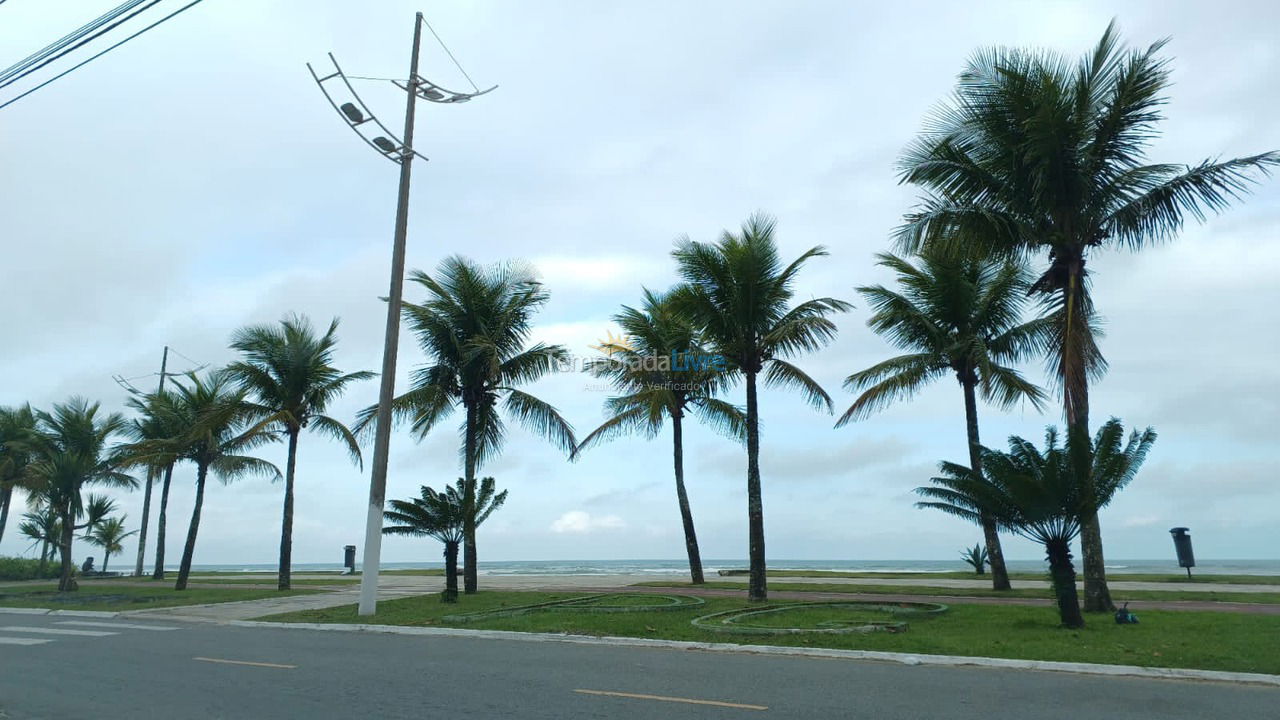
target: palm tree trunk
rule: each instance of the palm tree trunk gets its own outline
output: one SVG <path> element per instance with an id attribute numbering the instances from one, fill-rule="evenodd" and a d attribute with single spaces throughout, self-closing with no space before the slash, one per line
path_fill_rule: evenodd
<path id="1" fill-rule="evenodd" d="M 0 492 L 0 540 L 2 540 L 6 527 L 12 498 L 13 486 L 6 486 Z"/>
<path id="2" fill-rule="evenodd" d="M 69 501 L 62 514 L 61 536 L 59 544 L 59 549 L 61 557 L 61 567 L 59 585 L 59 591 L 64 592 L 74 589 L 71 574 L 73 569 L 71 552 L 74 533 L 74 520 Z"/>
<path id="3" fill-rule="evenodd" d="M 153 484 L 156 472 L 154 467 L 149 466 L 146 475 L 144 495 L 144 502 L 138 535 L 138 545 L 135 569 L 134 575 L 139 577 L 143 574 L 144 568 L 146 541 Z"/>
<path id="4" fill-rule="evenodd" d="M 981 476 L 983 472 L 975 387 L 976 379 L 971 372 L 962 378 L 964 395 L 969 455 L 972 469 L 975 474 Z M 995 520 L 984 514 L 980 520 L 992 575 L 992 586 L 994 590 L 1010 590 L 1011 586 L 1003 554 L 997 527 Z M 983 574 L 982 567 L 978 566 L 978 575 Z"/>
<path id="5" fill-rule="evenodd" d="M 746 375 L 747 409 L 747 446 L 748 460 L 747 483 L 749 534 L 749 560 L 750 572 L 748 600 L 756 602 L 767 601 L 767 587 L 761 481 L 759 465 L 759 439 L 757 385 L 757 373 L 749 370 Z"/>
<path id="6" fill-rule="evenodd" d="M 50 544 L 49 540 L 46 536 L 42 542 L 39 569 L 39 575 L 42 579 L 46 571 L 49 556 Z"/>
<path id="7" fill-rule="evenodd" d="M 298 438 L 298 431 L 295 427 L 288 430 L 288 452 L 285 479 L 285 492 L 283 510 L 278 578 L 278 590 L 289 590 L 291 585 L 291 542 L 294 508 L 294 487 Z"/>
<path id="8" fill-rule="evenodd" d="M 1054 591 L 1056 597 L 1062 625 L 1068 628 L 1083 628 L 1085 623 L 1081 613 L 1075 581 L 1076 575 L 1071 560 L 1069 542 L 1065 540 L 1054 540 L 1045 544 Z"/>
<path id="9" fill-rule="evenodd" d="M 458 570 L 457 566 L 459 543 L 455 540 L 445 542 L 444 556 L 445 560 L 446 582 L 446 588 L 442 596 L 442 601 L 448 603 L 456 603 L 458 596 Z"/>
<path id="10" fill-rule="evenodd" d="M 1064 412 L 1069 432 L 1081 432 L 1085 438 L 1089 437 L 1089 393 L 1086 355 L 1089 344 L 1084 341 L 1090 337 L 1087 290 L 1085 283 L 1083 257 L 1078 257 L 1067 263 L 1067 283 L 1063 290 L 1066 327 L 1063 332 L 1063 356 L 1061 364 L 1064 387 Z M 1080 536 L 1084 576 L 1085 612 L 1109 612 L 1114 610 L 1106 580 L 1100 524 L 1096 508 L 1091 508 L 1082 513 Z M 1094 494 L 1092 477 L 1080 478 L 1087 498 Z"/>
<path id="11" fill-rule="evenodd" d="M 187 587 L 198 531 L 202 507 L 207 470 L 206 466 L 202 465 L 197 468 L 196 492 L 193 511 L 179 571 L 179 575 L 174 590 L 185 590 Z"/>
<path id="12" fill-rule="evenodd" d="M 154 580 L 163 580 L 165 573 L 164 569 L 165 553 L 167 506 L 171 481 L 175 463 L 170 463 L 166 468 L 162 486 L 159 510 L 157 521 L 157 530 L 155 560 L 155 565 L 152 576 Z"/>
<path id="13" fill-rule="evenodd" d="M 477 430 L 478 412 L 474 404 L 468 401 L 466 409 L 466 422 L 464 446 L 464 493 L 463 502 L 465 507 L 464 528 L 464 594 L 475 594 L 478 590 L 476 527 L 475 499 L 476 489 Z"/>
<path id="14" fill-rule="evenodd" d="M 100 572 L 103 574 L 106 574 L 109 561 L 110 553 L 104 551 L 104 555 L 103 564 Z"/>
<path id="15" fill-rule="evenodd" d="M 683 526 L 692 584 L 704 584 L 704 577 L 694 523 L 684 481 L 682 425 L 682 412 L 678 411 L 672 414 L 674 469 L 677 495 Z"/>

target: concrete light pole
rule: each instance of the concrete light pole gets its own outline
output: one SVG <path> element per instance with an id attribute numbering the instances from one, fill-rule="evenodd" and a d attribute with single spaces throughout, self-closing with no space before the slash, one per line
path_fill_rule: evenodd
<path id="1" fill-rule="evenodd" d="M 413 149 L 413 142 L 416 99 L 445 104 L 462 103 L 493 90 L 495 86 L 482 91 L 473 85 L 475 92 L 465 93 L 450 91 L 418 75 L 421 33 L 425 20 L 420 11 L 415 18 L 409 77 L 405 82 L 391 81 L 406 91 L 406 105 L 403 135 L 399 139 L 370 111 L 330 53 L 335 72 L 320 78 L 308 64 L 314 79 L 333 107 L 362 139 L 379 153 L 400 165 L 400 171 L 381 375 L 363 555 L 359 615 L 373 615 L 376 611 L 377 591 L 390 438 L 402 300 L 412 159 L 416 157 L 427 159 Z M 337 103 L 325 83 L 335 79 L 341 80 L 341 86 L 354 102 Z M 371 138 L 365 135 L 371 124 L 385 133 Z"/>

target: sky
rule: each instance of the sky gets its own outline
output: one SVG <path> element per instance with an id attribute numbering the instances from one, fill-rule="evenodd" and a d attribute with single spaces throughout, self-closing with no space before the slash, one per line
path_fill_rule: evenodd
<path id="1" fill-rule="evenodd" d="M 760 209 L 775 215 L 784 258 L 824 244 L 831 254 L 805 267 L 796 297 L 835 296 L 859 306 L 839 319 L 839 341 L 796 362 L 831 391 L 840 413 L 853 400 L 842 379 L 896 352 L 864 326 L 868 314 L 853 287 L 891 280 L 874 262 L 916 194 L 896 181 L 894 162 L 976 49 L 994 45 L 1045 47 L 1076 55 L 1090 49 L 1113 16 L 1134 47 L 1170 37 L 1174 85 L 1152 161 L 1190 163 L 1280 149 L 1278 5 L 1267 2 L 955 3 L 751 2 L 239 2 L 211 0 L 0 112 L 0 280 L 7 306 L 0 319 L 0 405 L 48 405 L 80 394 L 122 411 L 126 395 L 113 376 L 150 389 L 166 344 L 172 372 L 230 362 L 227 340 L 236 328 L 302 312 L 320 323 L 342 318 L 336 364 L 344 370 L 379 369 L 398 169 L 347 132 L 306 71 L 332 51 L 350 75 L 405 77 L 414 11 L 421 9 L 477 84 L 499 89 L 466 105 L 419 106 L 416 148 L 431 160 L 414 165 L 407 267 L 428 270 L 453 253 L 487 264 L 520 257 L 535 264 L 552 298 L 536 320 L 535 337 L 589 357 L 621 304 L 638 304 L 642 287 L 664 289 L 677 280 L 669 252 L 678 237 L 709 241 Z M 1174 558 L 1168 528 L 1190 526 L 1199 558 L 1277 558 L 1280 492 L 1273 455 L 1280 408 L 1276 307 L 1280 307 L 1280 179 L 1271 179 L 1242 204 L 1142 254 L 1102 251 L 1089 261 L 1111 370 L 1093 389 L 1093 415 L 1156 428 L 1161 436 L 1140 476 L 1101 514 L 1108 558 Z M 767 552 L 771 559 L 953 559 L 982 535 L 966 522 L 914 507 L 912 489 L 927 482 L 939 461 L 966 458 L 961 390 L 944 380 L 908 402 L 842 429 L 789 392 L 762 392 L 762 454 Z M 503 454 L 484 468 L 511 497 L 479 533 L 481 560 L 681 558 L 684 549 L 672 479 L 670 435 L 615 440 L 573 461 L 534 435 L 514 428 Z M 369 477 L 323 436 L 307 435 L 299 450 L 294 562 L 339 562 L 343 545 L 362 543 Z M 746 557 L 745 450 L 695 424 L 685 434 L 687 483 L 704 558 Z M 272 563 L 278 550 L 282 484 L 247 479 L 207 490 L 196 564 Z M 111 0 L 54 3 L 14 0 L 0 5 L 0 67 L 9 65 L 117 4 Z M 452 420 L 418 443 L 405 431 L 393 435 L 387 496 L 402 499 L 459 477 L 459 436 Z M 567 372 L 528 389 L 556 405 L 583 435 L 601 422 L 607 392 Z M 1038 439 L 1059 412 L 980 408 L 984 442 L 999 446 L 1011 433 Z M 168 555 L 176 563 L 193 501 L 194 469 L 179 466 L 170 501 Z M 389 82 L 361 81 L 359 91 L 387 124 L 398 128 L 404 101 Z M 421 73 L 447 88 L 469 85 L 428 34 Z M 387 538 L 384 560 L 435 562 L 441 550 L 434 541 Z M 376 401 L 377 381 L 354 386 L 331 410 L 343 420 Z M 425 359 L 405 331 L 396 387 Z M 113 493 L 134 529 L 141 516 L 142 492 Z M 1042 553 L 1027 541 L 1005 538 L 1007 557 L 1032 560 Z M 2 554 L 32 553 L 11 528 L 0 543 Z M 137 546 L 132 538 L 115 564 L 131 565 Z M 283 467 L 283 444 L 260 452 Z M 1027 376 L 1046 382 L 1042 365 L 1032 363 Z"/>

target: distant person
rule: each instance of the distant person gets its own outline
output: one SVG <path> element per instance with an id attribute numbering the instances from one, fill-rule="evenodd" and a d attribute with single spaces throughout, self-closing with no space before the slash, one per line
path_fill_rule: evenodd
<path id="1" fill-rule="evenodd" d="M 83 564 L 81 570 L 82 575 L 88 575 L 95 572 L 94 565 L 94 556 L 89 556 Z"/>

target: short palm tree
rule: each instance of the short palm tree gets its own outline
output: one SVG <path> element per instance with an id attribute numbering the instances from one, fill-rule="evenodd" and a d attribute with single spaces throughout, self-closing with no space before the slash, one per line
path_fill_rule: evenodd
<path id="1" fill-rule="evenodd" d="M 965 563 L 969 565 L 973 568 L 976 575 L 981 576 L 985 574 L 986 567 L 990 562 L 990 557 L 986 548 L 978 542 L 973 547 L 962 550 L 960 554 Z"/>
<path id="2" fill-rule="evenodd" d="M 974 471 L 981 474 L 981 450 L 976 395 L 1005 410 L 1027 400 L 1040 410 L 1045 394 L 1011 366 L 1036 352 L 1052 329 L 1051 320 L 1041 318 L 1022 323 L 1022 313 L 1029 281 L 1025 270 L 1017 263 L 982 260 L 933 252 L 919 259 L 918 265 L 891 253 L 878 254 L 878 264 L 896 272 L 898 291 L 878 285 L 857 288 L 874 313 L 866 324 L 908 354 L 896 356 L 847 377 L 845 387 L 862 393 L 838 421 L 837 426 L 865 417 L 895 401 L 910 399 L 927 384 L 950 375 L 956 378 L 963 392 L 970 463 Z M 1011 589 L 995 521 L 989 519 L 981 525 L 991 566 L 993 589 Z"/>
<path id="3" fill-rule="evenodd" d="M 391 523 L 383 527 L 383 534 L 431 537 L 443 542 L 446 574 L 446 589 L 442 597 L 443 602 L 456 602 L 458 593 L 457 564 L 459 547 L 464 539 L 468 518 L 465 479 L 460 478 L 455 486 L 446 486 L 444 492 L 438 492 L 427 486 L 421 486 L 421 496 L 408 501 L 390 500 L 391 509 L 383 512 L 385 521 Z M 491 477 L 485 477 L 478 482 L 470 525 L 477 527 L 506 501 L 508 490 L 495 494 L 495 480 Z"/>
<path id="4" fill-rule="evenodd" d="M 764 532 L 759 461 L 759 416 L 757 385 L 762 372 L 764 384 L 799 390 L 814 407 L 831 411 L 831 399 L 818 383 L 784 358 L 823 347 L 836 337 L 836 326 L 829 316 L 852 308 L 847 302 L 827 297 L 813 298 L 792 306 L 796 276 L 807 261 L 827 254 L 822 247 L 811 248 L 785 267 L 781 262 L 774 237 L 775 220 L 760 213 L 746 221 L 737 235 L 726 230 L 716 243 L 703 243 L 682 239 L 673 253 L 684 284 L 672 296 L 676 308 L 701 333 L 707 349 L 723 358 L 729 371 L 743 375 L 746 386 L 747 483 L 750 569 L 749 598 L 755 602 L 767 599 Z"/>
<path id="5" fill-rule="evenodd" d="M 24 537 L 32 541 L 32 547 L 40 546 L 39 566 L 38 575 L 43 578 L 48 561 L 61 538 L 61 524 L 57 513 L 51 508 L 41 503 L 39 507 L 23 515 L 23 519 L 18 526 L 18 532 Z"/>
<path id="6" fill-rule="evenodd" d="M 175 381 L 173 395 L 174 420 L 182 429 L 172 447 L 179 457 L 196 465 L 196 490 L 192 514 L 175 589 L 185 590 L 188 583 L 199 527 L 207 478 L 210 472 L 225 483 L 250 475 L 266 476 L 278 481 L 282 475 L 276 466 L 264 460 L 244 454 L 272 440 L 272 434 L 259 423 L 252 422 L 253 410 L 246 401 L 246 392 L 238 387 L 234 378 L 221 369 L 202 377 L 189 372 L 182 381 Z"/>
<path id="7" fill-rule="evenodd" d="M 1114 417 L 1101 427 L 1092 442 L 1081 430 L 1069 430 L 1066 445 L 1060 444 L 1056 428 L 1047 429 L 1044 452 L 1020 437 L 1010 437 L 1008 454 L 983 448 L 983 475 L 975 474 L 970 466 L 943 462 L 940 476 L 932 479 L 933 485 L 917 488 L 916 492 L 927 499 L 916 506 L 935 509 L 975 522 L 991 516 L 1003 528 L 1044 545 L 1063 626 L 1074 628 L 1083 627 L 1069 544 L 1080 534 L 1084 516 L 1095 514 L 1135 477 L 1157 435 L 1151 428 L 1131 434 L 1125 443 L 1123 425 Z"/>
<path id="8" fill-rule="evenodd" d="M 259 325 L 242 328 L 233 335 L 231 347 L 241 353 L 242 359 L 228 366 L 228 372 L 250 394 L 255 420 L 281 430 L 288 442 L 279 562 L 278 589 L 287 591 L 291 584 L 291 558 L 296 462 L 299 437 L 303 429 L 309 429 L 344 443 L 354 463 L 361 465 L 361 453 L 354 435 L 343 423 L 325 414 L 329 406 L 354 382 L 374 377 L 370 372 L 343 373 L 333 366 L 333 355 L 337 342 L 338 319 L 333 319 L 324 335 L 318 336 L 309 320 L 301 315 L 284 318 L 277 326 Z"/>
<path id="9" fill-rule="evenodd" d="M 0 540 L 3 539 L 14 491 L 21 488 L 30 489 L 35 481 L 30 472 L 33 459 L 32 444 L 36 428 L 36 415 L 28 404 L 17 408 L 0 407 Z"/>
<path id="10" fill-rule="evenodd" d="M 87 511 L 96 510 L 98 504 L 85 502 L 83 490 L 90 486 L 132 489 L 138 483 L 120 469 L 128 463 L 111 442 L 126 432 L 126 420 L 118 413 L 102 414 L 99 403 L 91 403 L 81 397 L 74 397 L 65 403 L 55 403 L 50 411 L 36 412 L 38 436 L 34 444 L 36 458 L 31 470 L 45 502 L 59 519 L 61 535 L 58 544 L 61 557 L 60 592 L 75 588 L 72 578 L 72 545 L 75 533 L 102 519 Z M 79 520 L 87 517 L 87 522 L 77 524 Z"/>
<path id="11" fill-rule="evenodd" d="M 1138 52 L 1125 49 L 1112 23 L 1092 51 L 1076 62 L 1041 50 L 995 49 L 978 52 L 961 75 L 954 98 L 936 111 L 929 128 L 904 154 L 901 178 L 926 190 L 922 202 L 897 233 L 900 247 L 913 253 L 927 247 L 959 248 L 984 257 L 1047 255 L 1048 267 L 1031 288 L 1048 306 L 1056 325 L 1043 350 L 1062 394 L 1066 423 L 1088 430 L 1089 383 L 1107 368 L 1099 348 L 1086 259 L 1092 250 L 1103 248 L 1138 250 L 1176 238 L 1188 214 L 1199 221 L 1239 200 L 1259 175 L 1280 164 L 1280 153 L 1272 152 L 1228 160 L 1206 160 L 1196 165 L 1149 164 L 1145 152 L 1157 133 L 1170 80 L 1169 60 L 1161 55 L 1165 40 Z M 1086 612 L 1113 608 L 1106 584 L 1101 534 L 1097 516 L 1086 516 L 1082 528 Z"/>
<path id="12" fill-rule="evenodd" d="M 434 277 L 415 270 L 409 278 L 428 292 L 423 304 L 404 303 L 404 317 L 431 363 L 412 372 L 410 390 L 392 401 L 393 419 L 408 422 L 419 440 L 457 408 L 463 411 L 461 456 L 465 483 L 464 501 L 469 505 L 475 502 L 477 470 L 501 451 L 507 433 L 501 410 L 569 454 L 577 444 L 572 427 L 553 406 L 519 388 L 552 372 L 569 355 L 561 345 L 528 344 L 533 316 L 550 298 L 529 267 L 515 262 L 484 268 L 468 259 L 454 256 L 443 261 Z M 469 515 L 464 530 L 464 592 L 473 594 L 478 588 L 475 526 Z M 361 411 L 356 427 L 357 432 L 372 430 L 377 406 Z"/>
<path id="13" fill-rule="evenodd" d="M 695 528 L 684 480 L 683 455 L 683 422 L 687 413 L 692 412 L 717 429 L 741 439 L 745 434 L 745 417 L 739 408 L 716 397 L 726 386 L 730 377 L 722 359 L 707 352 L 702 346 L 697 332 L 674 308 L 667 295 L 654 293 L 646 289 L 642 309 L 627 307 L 613 317 L 624 334 L 624 340 L 600 346 L 606 356 L 590 363 L 587 370 L 597 377 L 608 379 L 621 394 L 606 400 L 606 409 L 610 416 L 602 425 L 585 437 L 574 451 L 574 456 L 595 444 L 625 434 L 640 432 L 650 438 L 656 437 L 669 416 L 672 428 L 675 482 L 692 582 L 700 585 L 704 578 Z"/>
<path id="14" fill-rule="evenodd" d="M 152 578 L 157 580 L 164 579 L 164 571 L 168 500 L 175 466 L 180 459 L 177 444 L 184 427 L 174 403 L 175 397 L 172 392 L 162 390 L 153 393 L 131 397 L 127 404 L 138 414 L 129 422 L 127 433 L 132 442 L 123 449 L 135 462 L 147 469 L 147 491 L 144 497 L 143 519 L 139 533 L 139 551 L 137 569 L 141 575 L 146 540 L 151 484 L 157 479 L 161 479 L 161 491 L 157 516 L 155 561 Z"/>
<path id="15" fill-rule="evenodd" d="M 122 542 L 132 535 L 138 534 L 137 530 L 125 532 L 125 516 L 105 518 L 91 527 L 82 539 L 102 548 L 104 556 L 101 569 L 103 573 L 107 572 L 110 555 L 121 553 L 123 549 Z"/>

